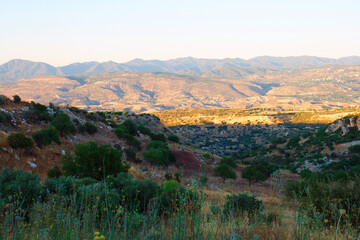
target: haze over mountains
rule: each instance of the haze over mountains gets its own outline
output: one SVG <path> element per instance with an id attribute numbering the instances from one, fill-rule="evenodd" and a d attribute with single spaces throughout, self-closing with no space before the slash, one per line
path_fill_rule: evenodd
<path id="1" fill-rule="evenodd" d="M 163 61 L 159 60 L 149 60 L 135 59 L 131 61 L 123 63 L 117 63 L 112 61 L 104 62 L 94 62 L 75 63 L 60 67 L 55 67 L 45 63 L 16 59 L 0 65 L 0 82 L 10 82 L 25 78 L 29 78 L 41 75 L 92 75 L 107 74 L 123 72 L 161 72 L 179 74 L 194 76 L 230 78 L 239 78 L 250 74 L 259 73 L 261 74 L 270 71 L 296 69 L 314 67 L 318 67 L 326 65 L 349 65 L 360 64 L 360 57 L 357 56 L 347 57 L 337 59 L 308 56 L 290 57 L 279 57 L 264 56 L 257 57 L 247 60 L 236 58 L 217 59 L 181 58 Z"/>

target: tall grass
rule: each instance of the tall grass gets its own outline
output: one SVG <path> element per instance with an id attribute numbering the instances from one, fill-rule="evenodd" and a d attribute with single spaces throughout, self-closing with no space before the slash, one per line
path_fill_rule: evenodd
<path id="1" fill-rule="evenodd" d="M 169 212 L 162 211 L 156 198 L 150 202 L 146 212 L 141 212 L 133 205 L 118 205 L 114 207 L 111 196 L 111 191 L 105 186 L 104 199 L 96 194 L 86 194 L 80 197 L 76 195 L 65 197 L 58 194 L 53 194 L 44 202 L 37 201 L 29 210 L 21 208 L 21 199 L 10 203 L 1 205 L 0 228 L 0 239 L 116 239 L 265 239 L 357 239 L 360 227 L 351 225 L 349 216 L 339 210 L 338 220 L 333 224 L 328 224 L 316 210 L 314 206 L 303 203 L 302 196 L 298 195 L 293 201 L 278 200 L 270 202 L 263 198 L 265 208 L 253 214 L 243 214 L 239 215 L 227 214 L 223 211 L 225 200 L 216 201 L 211 197 L 211 192 L 207 193 L 205 188 L 195 185 L 191 187 L 195 197 L 185 194 L 179 194 L 179 204 Z M 313 212 L 313 217 L 308 213 Z"/>

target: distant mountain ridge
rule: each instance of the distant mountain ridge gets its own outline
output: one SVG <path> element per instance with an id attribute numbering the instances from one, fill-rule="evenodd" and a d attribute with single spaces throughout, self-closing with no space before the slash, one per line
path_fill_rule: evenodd
<path id="1" fill-rule="evenodd" d="M 360 64 L 360 56 L 345 57 L 337 59 L 316 57 L 312 56 L 284 57 L 261 56 L 246 60 L 238 58 L 210 59 L 194 58 L 190 57 L 173 59 L 164 61 L 160 60 L 149 60 L 135 59 L 131 61 L 123 63 L 117 63 L 112 61 L 104 62 L 98 62 L 94 61 L 90 62 L 75 63 L 60 67 L 55 67 L 45 63 L 18 59 L 12 60 L 4 64 L 0 65 L 0 82 L 10 82 L 25 78 L 29 78 L 41 75 L 92 75 L 102 73 L 137 72 L 162 72 L 195 76 L 230 78 L 240 78 L 246 75 L 258 73 L 262 74 L 268 71 L 287 70 L 314 67 L 318 67 L 326 65 L 351 65 Z"/>

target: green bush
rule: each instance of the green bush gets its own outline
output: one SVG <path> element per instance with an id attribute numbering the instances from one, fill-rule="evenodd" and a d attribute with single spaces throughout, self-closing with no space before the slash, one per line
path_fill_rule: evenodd
<path id="1" fill-rule="evenodd" d="M 11 122 L 11 118 L 10 115 L 6 114 L 7 113 L 0 112 L 0 123 L 7 124 Z"/>
<path id="2" fill-rule="evenodd" d="M 236 179 L 237 177 L 235 172 L 231 169 L 229 165 L 222 163 L 224 164 L 219 164 L 214 170 L 214 176 L 216 176 L 221 177 L 225 182 L 225 179 Z"/>
<path id="3" fill-rule="evenodd" d="M 50 194 L 58 194 L 62 196 L 67 197 L 74 194 L 74 187 L 75 178 L 73 177 L 67 177 L 61 176 L 58 178 L 47 178 L 44 183 L 44 185 L 47 190 Z"/>
<path id="4" fill-rule="evenodd" d="M 237 166 L 237 165 L 234 159 L 230 157 L 223 157 L 221 160 L 220 164 L 226 164 L 233 168 L 236 168 Z"/>
<path id="5" fill-rule="evenodd" d="M 128 148 L 126 149 L 125 150 L 125 151 L 127 158 L 128 161 L 135 162 L 137 161 L 136 157 L 136 153 L 134 149 L 132 148 Z"/>
<path id="6" fill-rule="evenodd" d="M 263 206 L 262 201 L 258 200 L 253 196 L 249 196 L 246 192 L 245 194 L 234 194 L 226 196 L 226 201 L 224 206 L 224 210 L 223 210 L 225 215 L 231 217 L 244 217 L 246 213 L 249 218 L 253 218 L 255 214 L 263 208 Z"/>
<path id="7" fill-rule="evenodd" d="M 144 159 L 147 161 L 160 165 L 164 165 L 166 166 L 174 162 L 176 162 L 176 159 L 174 155 L 169 149 L 164 142 L 160 141 L 151 141 L 147 146 L 147 151 L 143 152 Z"/>
<path id="8" fill-rule="evenodd" d="M 137 126 L 134 122 L 128 119 L 126 120 L 121 124 L 126 127 L 127 131 L 130 135 L 134 136 L 138 135 Z"/>
<path id="9" fill-rule="evenodd" d="M 151 136 L 153 134 L 150 129 L 142 125 L 138 125 L 137 128 L 139 132 L 145 135 Z"/>
<path id="10" fill-rule="evenodd" d="M 75 145 L 74 156 L 73 158 L 69 153 L 63 156 L 62 160 L 63 164 L 63 168 L 65 175 L 70 176 L 76 175 L 81 178 L 88 177 L 93 178 L 98 180 L 103 178 L 108 175 L 112 175 L 121 172 L 127 172 L 129 166 L 122 163 L 122 153 L 120 150 L 113 148 L 109 145 L 102 145 L 98 146 L 95 142 L 89 142 L 86 144 L 79 144 Z"/>
<path id="11" fill-rule="evenodd" d="M 154 200 L 156 196 L 160 193 L 160 189 L 155 182 L 149 179 L 144 181 L 137 180 L 124 173 L 121 173 L 115 176 L 109 176 L 106 180 L 107 184 L 110 188 L 115 190 L 120 196 L 123 196 L 122 200 L 122 204 L 128 207 L 128 209 L 137 209 L 138 211 L 143 213 L 147 211 L 150 206 L 150 201 Z"/>
<path id="12" fill-rule="evenodd" d="M 85 125 L 80 123 L 78 125 L 77 123 L 77 127 L 76 125 L 78 131 L 81 133 L 85 133 L 87 130 Z"/>
<path id="13" fill-rule="evenodd" d="M 56 129 L 54 126 L 49 127 L 51 128 L 41 130 L 36 132 L 33 135 L 32 133 L 32 137 L 38 146 L 41 147 L 47 145 L 49 145 L 53 142 L 60 144 L 60 141 L 57 130 Z"/>
<path id="14" fill-rule="evenodd" d="M 141 142 L 134 137 L 134 136 L 130 134 L 126 126 L 121 124 L 115 130 L 115 134 L 120 138 L 125 138 L 130 145 L 137 148 L 137 149 L 141 149 Z"/>
<path id="15" fill-rule="evenodd" d="M 170 135 L 168 138 L 168 140 L 174 142 L 178 143 L 179 141 L 179 137 L 175 135 Z"/>
<path id="16" fill-rule="evenodd" d="M 165 181 L 163 186 L 165 191 L 170 191 L 172 189 L 177 188 L 179 187 L 179 183 L 175 180 L 169 180 Z"/>
<path id="17" fill-rule="evenodd" d="M 23 116 L 28 119 L 30 120 L 41 121 L 47 121 L 51 120 L 51 118 L 50 114 L 49 114 L 46 106 L 39 103 L 31 102 L 31 105 L 27 111 L 23 112 Z"/>
<path id="18" fill-rule="evenodd" d="M 159 141 L 166 142 L 166 138 L 164 134 L 158 133 L 160 134 L 153 134 L 150 136 L 153 141 Z"/>
<path id="19" fill-rule="evenodd" d="M 54 118 L 51 122 L 51 125 L 55 127 L 60 133 L 61 137 L 62 136 L 75 132 L 75 128 L 71 121 L 69 116 L 66 114 L 60 111 L 56 113 Z"/>
<path id="20" fill-rule="evenodd" d="M 47 173 L 47 177 L 50 178 L 59 178 L 62 174 L 62 173 L 59 167 L 57 166 L 54 167 L 49 169 Z"/>
<path id="21" fill-rule="evenodd" d="M 20 133 L 11 133 L 8 137 L 7 139 L 10 146 L 14 148 L 30 149 L 33 147 L 33 142 L 31 139 L 31 138 L 26 137 L 24 134 Z"/>
<path id="22" fill-rule="evenodd" d="M 98 130 L 96 126 L 91 122 L 87 121 L 85 124 L 85 126 L 86 132 L 90 134 L 90 135 L 95 134 Z"/>
<path id="23" fill-rule="evenodd" d="M 318 218 L 315 213 L 321 214 L 321 220 L 323 221 L 327 219 L 329 225 L 334 225 L 338 224 L 341 225 L 350 223 L 356 226 L 360 224 L 360 211 L 359 207 L 360 199 L 360 182 L 356 181 L 355 183 L 349 184 L 334 181 L 330 182 L 320 181 L 315 181 L 311 178 L 306 180 L 296 181 L 295 180 L 289 181 L 286 186 L 286 195 L 291 198 L 301 199 L 303 205 L 307 210 L 308 217 Z M 343 214 L 342 211 L 346 213 L 347 216 L 339 217 Z"/>
<path id="24" fill-rule="evenodd" d="M 19 208 L 27 209 L 35 202 L 43 198 L 43 189 L 40 183 L 40 179 L 38 175 L 23 171 L 19 170 L 11 170 L 8 168 L 4 168 L 0 174 L 0 198 L 3 202 L 8 203 L 16 203 Z"/>
<path id="25" fill-rule="evenodd" d="M 17 95 L 14 95 L 13 98 L 14 103 L 20 103 L 21 102 L 21 98 Z"/>
<path id="26" fill-rule="evenodd" d="M 289 139 L 289 140 L 286 146 L 287 149 L 293 149 L 299 146 L 300 137 L 296 137 Z"/>

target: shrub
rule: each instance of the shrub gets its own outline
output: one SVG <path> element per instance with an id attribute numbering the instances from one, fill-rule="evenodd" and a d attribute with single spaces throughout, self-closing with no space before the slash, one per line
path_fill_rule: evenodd
<path id="1" fill-rule="evenodd" d="M 203 174 L 199 177 L 199 181 L 200 185 L 204 186 L 205 185 L 206 185 L 208 181 L 208 177 L 204 174 Z"/>
<path id="2" fill-rule="evenodd" d="M 17 203 L 20 208 L 26 209 L 30 207 L 34 202 L 42 198 L 43 189 L 40 183 L 40 179 L 38 175 L 23 171 L 19 170 L 11 170 L 8 168 L 4 168 L 0 174 L 0 198 L 3 202 L 8 203 Z"/>
<path id="3" fill-rule="evenodd" d="M 78 132 L 79 131 L 81 133 L 85 133 L 87 130 L 85 125 L 80 123 L 77 125 Z"/>
<path id="4" fill-rule="evenodd" d="M 6 124 L 11 122 L 11 118 L 10 115 L 6 114 L 7 113 L 0 112 L 0 123 L 2 123 Z"/>
<path id="5" fill-rule="evenodd" d="M 57 166 L 54 167 L 48 170 L 47 175 L 48 178 L 59 178 L 62 174 L 62 173 L 59 167 Z"/>
<path id="6" fill-rule="evenodd" d="M 236 163 L 234 159 L 230 157 L 223 157 L 221 160 L 220 164 L 226 164 L 233 168 L 236 168 L 237 167 Z"/>
<path id="7" fill-rule="evenodd" d="M 74 189 L 73 187 L 75 180 L 75 178 L 73 177 L 67 177 L 61 176 L 58 178 L 47 178 L 45 181 L 44 185 L 49 193 L 54 194 L 58 194 L 62 196 L 69 196 L 73 194 L 74 193 Z"/>
<path id="8" fill-rule="evenodd" d="M 136 124 L 132 121 L 128 119 L 126 120 L 121 124 L 126 128 L 128 133 L 133 136 L 134 136 L 138 135 L 137 128 Z"/>
<path id="9" fill-rule="evenodd" d="M 145 135 L 151 136 L 153 134 L 150 129 L 142 125 L 138 125 L 137 128 L 139 132 Z"/>
<path id="10" fill-rule="evenodd" d="M 28 119 L 31 120 L 43 121 L 47 121 L 51 120 L 51 118 L 50 114 L 49 114 L 46 106 L 39 103 L 31 102 L 31 105 L 28 111 L 23 112 L 23 116 Z"/>
<path id="11" fill-rule="evenodd" d="M 250 186 L 252 181 L 258 182 L 259 181 L 265 181 L 267 178 L 265 174 L 256 166 L 248 166 L 242 170 L 242 174 L 241 177 L 248 180 Z"/>
<path id="12" fill-rule="evenodd" d="M 258 200 L 253 196 L 249 196 L 246 192 L 245 194 L 234 194 L 226 196 L 226 201 L 224 207 L 224 213 L 226 216 L 233 217 L 244 217 L 246 212 L 249 218 L 250 218 L 254 217 L 255 213 L 261 210 L 263 206 L 262 201 Z"/>
<path id="13" fill-rule="evenodd" d="M 287 197 L 301 199 L 304 206 L 308 209 L 307 213 L 310 218 L 318 218 L 315 213 L 321 213 L 321 221 L 327 220 L 329 225 L 334 225 L 338 224 L 341 225 L 350 223 L 356 226 L 360 224 L 360 210 L 358 207 L 360 200 L 360 184 L 357 180 L 354 184 L 346 184 L 339 182 L 312 181 L 312 179 L 296 181 L 288 181 L 286 188 Z M 345 213 L 340 212 L 343 211 L 348 215 L 340 220 L 340 216 Z"/>
<path id="14" fill-rule="evenodd" d="M 122 163 L 122 153 L 120 150 L 113 148 L 109 145 L 102 145 L 98 146 L 95 142 L 89 142 L 86 144 L 79 144 L 75 145 L 74 158 L 69 154 L 64 155 L 62 159 L 63 163 L 63 169 L 66 175 L 76 175 L 82 178 L 87 177 L 93 178 L 98 180 L 103 178 L 108 175 L 116 174 L 120 172 L 127 172 L 129 166 Z"/>
<path id="15" fill-rule="evenodd" d="M 153 141 L 159 141 L 166 142 L 166 138 L 164 134 L 158 133 L 160 134 L 153 134 L 150 136 Z"/>
<path id="16" fill-rule="evenodd" d="M 14 103 L 20 103 L 21 102 L 21 98 L 17 95 L 14 95 L 13 98 Z"/>
<path id="17" fill-rule="evenodd" d="M 125 148 L 126 157 L 127 155 L 127 160 L 132 162 L 136 162 L 137 158 L 136 160 L 136 153 L 133 148 L 127 148 L 126 150 Z"/>
<path id="18" fill-rule="evenodd" d="M 73 124 L 71 123 L 70 118 L 68 115 L 62 112 L 58 112 L 55 116 L 53 120 L 51 121 L 51 125 L 53 126 L 59 131 L 61 136 L 63 136 L 74 132 L 75 130 L 75 128 Z"/>
<path id="19" fill-rule="evenodd" d="M 155 182 L 149 179 L 144 181 L 137 180 L 124 173 L 121 173 L 115 176 L 110 176 L 106 179 L 107 185 L 116 191 L 119 195 L 123 196 L 122 203 L 128 207 L 128 209 L 138 209 L 139 212 L 144 213 L 150 206 L 150 201 L 154 199 L 159 193 L 160 189 Z"/>
<path id="20" fill-rule="evenodd" d="M 359 153 L 360 151 L 360 145 L 355 145 L 350 147 L 349 146 L 349 151 L 352 153 Z"/>
<path id="21" fill-rule="evenodd" d="M 225 179 L 236 179 L 236 173 L 231 169 L 229 165 L 222 163 L 224 164 L 219 164 L 214 170 L 214 175 L 220 177 L 225 181 Z"/>
<path id="22" fill-rule="evenodd" d="M 164 142 L 160 141 L 151 141 L 147 146 L 147 151 L 143 152 L 144 159 L 147 161 L 160 165 L 168 165 L 174 162 L 176 162 L 176 159 L 174 155 L 169 149 Z"/>
<path id="23" fill-rule="evenodd" d="M 137 140 L 134 136 L 130 134 L 126 126 L 122 124 L 120 124 L 115 130 L 115 134 L 120 138 L 125 138 L 130 145 L 136 147 L 137 149 L 141 149 L 141 142 Z"/>
<path id="24" fill-rule="evenodd" d="M 14 148 L 31 149 L 33 146 L 33 141 L 29 138 L 24 135 L 25 134 L 19 133 L 11 133 L 8 137 L 7 139 L 10 146 Z"/>
<path id="25" fill-rule="evenodd" d="M 299 146 L 300 137 L 296 137 L 289 139 L 289 140 L 286 146 L 287 149 L 291 149 L 295 148 Z"/>
<path id="26" fill-rule="evenodd" d="M 87 121 L 85 124 L 85 126 L 86 132 L 90 134 L 91 135 L 97 132 L 98 130 L 96 126 L 91 122 Z"/>
<path id="27" fill-rule="evenodd" d="M 179 183 L 175 180 L 169 180 L 165 181 L 163 186 L 165 191 L 170 191 L 172 189 L 177 188 L 179 187 Z"/>
<path id="28" fill-rule="evenodd" d="M 53 142 L 60 144 L 60 141 L 57 130 L 56 129 L 53 125 L 52 127 L 38 131 L 33 134 L 32 133 L 32 137 L 36 143 L 39 147 L 46 145 L 50 145 Z"/>
<path id="29" fill-rule="evenodd" d="M 178 143 L 179 141 L 179 137 L 175 135 L 170 135 L 168 138 L 168 140 L 174 142 Z"/>

